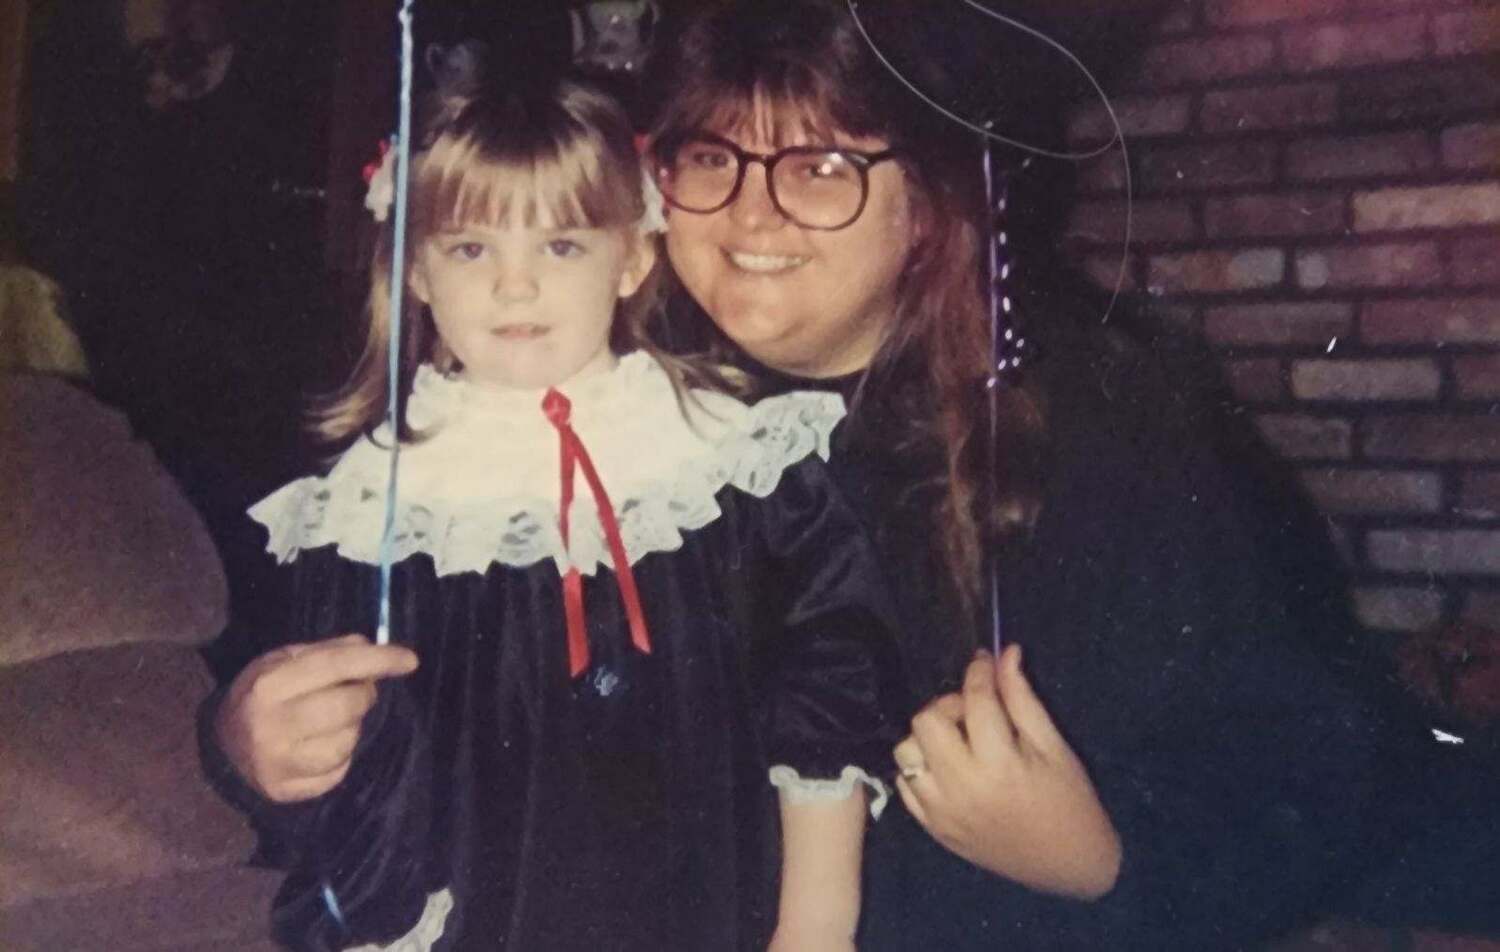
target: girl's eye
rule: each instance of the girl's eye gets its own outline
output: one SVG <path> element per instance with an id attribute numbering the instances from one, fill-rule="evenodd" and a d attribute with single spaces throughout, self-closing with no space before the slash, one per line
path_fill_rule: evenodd
<path id="1" fill-rule="evenodd" d="M 484 245 L 478 242 L 460 242 L 450 247 L 450 254 L 465 260 L 476 260 L 484 254 Z"/>
<path id="2" fill-rule="evenodd" d="M 584 249 L 578 242 L 568 239 L 555 239 L 547 243 L 548 252 L 557 257 L 564 258 L 575 257 L 583 253 Z"/>

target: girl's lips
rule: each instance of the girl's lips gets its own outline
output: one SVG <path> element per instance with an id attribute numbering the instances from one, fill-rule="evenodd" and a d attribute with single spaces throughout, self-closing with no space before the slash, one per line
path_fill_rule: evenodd
<path id="1" fill-rule="evenodd" d="M 514 324 L 495 328 L 490 333 L 494 336 L 507 340 L 523 340 L 539 338 L 547 334 L 551 329 L 541 324 Z"/>
<path id="2" fill-rule="evenodd" d="M 810 259 L 806 256 L 759 254 L 730 250 L 725 250 L 725 257 L 736 269 L 755 274 L 775 275 L 792 271 L 806 264 Z"/>

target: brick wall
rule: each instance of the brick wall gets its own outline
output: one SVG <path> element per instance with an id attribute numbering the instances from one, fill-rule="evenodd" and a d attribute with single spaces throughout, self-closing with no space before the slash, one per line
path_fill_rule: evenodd
<path id="1" fill-rule="evenodd" d="M 1419 631 L 1460 617 L 1493 624 L 1500 619 L 1500 3 L 1495 0 L 1180 0 L 1157 30 L 1139 68 L 1111 91 L 1129 139 L 1137 200 L 1129 285 L 1155 297 L 1215 351 L 1237 396 L 1255 412 L 1266 440 L 1298 466 L 1307 489 L 1332 521 L 1356 575 L 1355 605 L 1367 627 L 1393 632 Z M 1123 215 L 1122 162 L 1117 150 L 1085 166 L 1068 242 L 1114 284 Z M 1072 119 L 1070 135 L 1077 145 L 1100 141 L 1110 127 L 1101 109 L 1091 107 Z"/>

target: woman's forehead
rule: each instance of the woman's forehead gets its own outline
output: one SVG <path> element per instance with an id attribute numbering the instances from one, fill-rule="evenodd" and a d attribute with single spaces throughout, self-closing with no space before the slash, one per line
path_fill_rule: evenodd
<path id="1" fill-rule="evenodd" d="M 722 102 L 704 123 L 707 130 L 730 139 L 745 148 L 773 150 L 792 146 L 809 145 L 829 145 L 854 148 L 883 149 L 890 144 L 880 137 L 854 134 L 837 123 L 828 115 L 812 104 L 773 99 L 768 96 L 758 94 L 747 99 Z"/>

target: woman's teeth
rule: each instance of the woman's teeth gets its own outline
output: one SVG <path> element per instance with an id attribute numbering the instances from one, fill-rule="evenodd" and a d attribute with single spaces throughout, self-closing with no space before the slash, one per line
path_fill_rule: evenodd
<path id="1" fill-rule="evenodd" d="M 730 251 L 728 255 L 730 262 L 742 270 L 757 273 L 775 273 L 790 270 L 799 267 L 807 262 L 808 258 L 800 256 L 764 255 Z"/>

